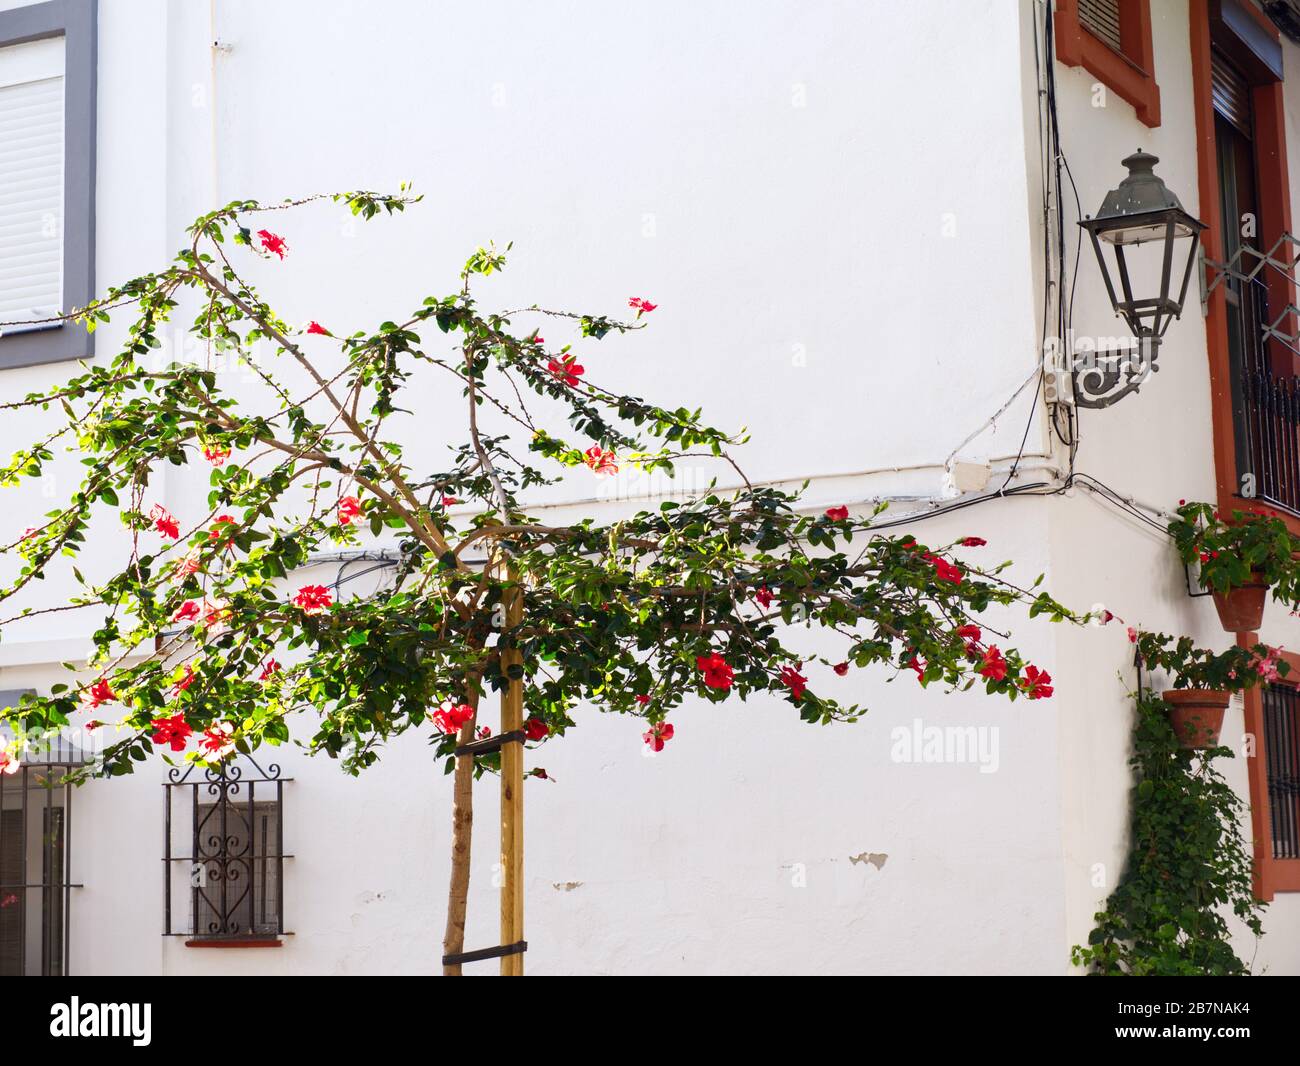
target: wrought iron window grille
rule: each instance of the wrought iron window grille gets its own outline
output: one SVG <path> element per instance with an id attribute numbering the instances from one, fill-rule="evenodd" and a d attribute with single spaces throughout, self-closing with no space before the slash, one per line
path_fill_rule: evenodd
<path id="1" fill-rule="evenodd" d="M 1300 357 L 1300 325 L 1287 329 L 1287 323 L 1300 321 L 1300 308 L 1292 301 L 1275 318 L 1268 310 L 1268 282 L 1277 274 L 1289 280 L 1293 291 L 1300 271 L 1300 240 L 1284 232 L 1266 252 L 1243 242 L 1225 263 L 1202 258 L 1202 310 L 1207 314 L 1210 297 L 1219 286 L 1229 284 L 1234 309 L 1245 323 L 1242 329 L 1257 334 L 1241 347 L 1245 356 L 1232 366 L 1233 416 L 1238 475 L 1250 477 L 1250 490 L 1241 494 L 1300 515 L 1300 377 L 1277 370 L 1267 356 L 1271 345 Z"/>
<path id="2" fill-rule="evenodd" d="M 284 860 L 294 858 L 284 850 L 284 784 L 293 780 L 281 776 L 281 768 L 272 762 L 264 769 L 248 755 L 196 772 L 196 764 L 171 770 L 165 783 L 164 892 L 164 935 L 207 941 L 265 940 L 292 934 L 284 929 Z M 174 901 L 188 897 L 188 914 L 182 928 L 175 928 Z"/>
<path id="3" fill-rule="evenodd" d="M 87 764 L 91 758 L 66 736 L 57 735 L 23 752 L 20 769 L 12 775 L 0 774 L 0 976 L 66 976 L 70 973 L 72 889 L 85 887 L 72 879 L 73 789 L 67 779 L 71 771 Z M 0 705 L 17 701 L 21 692 L 0 692 Z"/>
<path id="4" fill-rule="evenodd" d="M 1300 859 L 1300 691 L 1295 686 L 1273 683 L 1263 690 L 1264 747 L 1266 758 L 1266 775 L 1270 814 L 1272 855 L 1276 859 Z"/>

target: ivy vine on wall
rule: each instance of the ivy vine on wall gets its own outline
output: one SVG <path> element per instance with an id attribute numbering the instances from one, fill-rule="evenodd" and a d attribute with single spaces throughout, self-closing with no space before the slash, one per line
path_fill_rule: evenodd
<path id="1" fill-rule="evenodd" d="M 1135 976 L 1247 975 L 1250 965 L 1238 957 L 1232 945 L 1228 914 L 1234 915 L 1257 937 L 1262 934 L 1261 918 L 1264 906 L 1253 894 L 1250 854 L 1240 829 L 1243 802 L 1215 765 L 1215 759 L 1234 757 L 1227 746 L 1198 751 L 1181 747 L 1168 718 L 1168 705 L 1156 695 L 1138 695 L 1134 735 L 1131 843 L 1122 878 L 1095 921 L 1087 946 L 1074 945 L 1071 959 L 1094 975 Z"/>

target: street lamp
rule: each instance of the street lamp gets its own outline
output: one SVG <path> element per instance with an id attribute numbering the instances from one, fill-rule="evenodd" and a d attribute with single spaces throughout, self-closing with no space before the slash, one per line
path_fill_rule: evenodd
<path id="1" fill-rule="evenodd" d="M 1136 352 L 1099 354 L 1095 364 L 1083 367 L 1076 382 L 1076 403 L 1088 407 L 1105 407 L 1137 389 L 1155 367 L 1159 344 L 1170 322 L 1180 316 L 1196 260 L 1200 232 L 1206 225 L 1186 212 L 1178 199 L 1152 170 L 1159 158 L 1140 150 L 1122 160 L 1129 173 L 1116 188 L 1107 193 L 1097 214 L 1078 223 L 1090 235 L 1112 307 L 1124 319 L 1138 343 Z M 1180 281 L 1174 281 L 1175 241 L 1190 238 Z M 1112 247 L 1119 294 L 1102 244 Z M 1144 295 L 1155 286 L 1154 268 L 1159 263 L 1158 294 Z M 1149 245 L 1156 253 L 1136 251 L 1143 245 Z M 1126 258 L 1126 250 L 1134 253 L 1132 259 Z"/>

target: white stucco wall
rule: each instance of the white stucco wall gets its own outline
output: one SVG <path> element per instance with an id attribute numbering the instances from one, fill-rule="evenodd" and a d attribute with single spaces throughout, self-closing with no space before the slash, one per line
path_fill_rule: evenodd
<path id="1" fill-rule="evenodd" d="M 289 321 L 319 318 L 340 333 L 393 316 L 451 288 L 463 257 L 486 240 L 516 241 L 509 270 L 481 290 L 492 303 L 618 312 L 634 292 L 661 304 L 645 334 L 578 348 L 593 379 L 705 409 L 716 423 L 752 428 L 745 466 L 752 478 L 814 478 L 809 499 L 821 506 L 887 494 L 937 494 L 943 462 L 1036 366 L 1042 271 L 1030 6 L 1021 2 L 748 4 L 742 19 L 726 4 L 360 4 L 218 0 L 215 28 L 204 4 L 100 0 L 98 275 L 103 284 L 166 262 L 191 218 L 214 203 L 413 181 L 427 199 L 398 220 L 362 225 L 317 208 L 283 220 L 292 255 L 255 271 Z M 582 713 L 579 730 L 531 758 L 556 779 L 527 785 L 529 973 L 1062 973 L 1123 860 L 1128 780 L 1128 647 L 1121 628 L 1075 632 L 1019 620 L 1015 643 L 1057 678 L 1053 701 L 1015 704 L 921 691 L 910 676 L 821 677 L 874 707 L 857 727 L 808 728 L 779 700 L 687 708 L 665 753 L 648 759 L 635 723 Z M 416 973 L 436 970 L 444 911 L 450 785 L 420 739 L 408 736 L 360 781 L 287 750 L 288 939 L 279 950 L 201 951 L 161 939 L 161 767 L 77 793 L 73 972 Z M 932 543 L 973 532 L 1074 606 L 1102 603 L 1130 621 L 1224 643 L 1208 602 L 1187 600 L 1171 551 L 1158 539 L 1081 492 L 1064 498 L 1003 500 L 916 527 Z M 1172 329 L 1158 378 L 1138 398 L 1084 419 L 1079 468 L 1157 506 L 1213 492 L 1203 326 L 1194 312 Z M 1062 135 L 1087 211 L 1121 175 L 1118 160 L 1140 144 L 1163 157 L 1159 171 L 1195 211 L 1196 188 L 1184 4 L 1154 0 L 1164 126 L 1149 132 L 1122 101 L 1091 108 L 1089 75 L 1059 68 Z M 891 729 L 915 722 L 996 729 L 997 769 L 893 762 Z M 3 634 L 0 688 L 45 687 L 87 634 L 59 618 Z M 495 782 L 480 782 L 469 947 L 495 944 Z M 1260 957 L 1280 973 L 1300 970 L 1300 905 L 1278 898 Z M 1029 412 L 1027 393 L 962 454 L 1000 461 L 1018 449 Z M 428 428 L 459 425 L 460 397 L 423 385 L 409 439 L 433 450 Z M 1081 261 L 1075 329 L 1114 333 L 1092 263 Z M 1029 422 L 1025 470 L 1055 464 L 1039 419 Z M 177 514 L 204 489 L 183 472 L 160 488 Z M 4 371 L 4 393 L 41 388 L 58 370 Z M 51 504 L 33 490 L 13 512 L 18 529 Z M 591 481 L 577 479 L 538 504 L 590 497 Z M 29 435 L 36 422 L 16 419 L 0 428 L 0 448 Z M 1270 616 L 1268 639 L 1285 643 L 1287 619 Z M 103 354 L 124 329 L 120 320 L 99 335 Z M 1093 864 L 1106 864 L 1108 887 L 1090 884 Z M 582 505 L 612 515 L 618 502 Z"/>

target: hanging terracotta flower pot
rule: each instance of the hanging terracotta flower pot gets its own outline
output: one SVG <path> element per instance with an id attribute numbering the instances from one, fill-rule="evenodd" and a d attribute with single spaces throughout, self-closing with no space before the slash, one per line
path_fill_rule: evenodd
<path id="1" fill-rule="evenodd" d="M 1233 633 L 1258 631 L 1262 621 L 1268 585 L 1259 571 L 1253 571 L 1250 582 L 1225 594 L 1213 592 L 1213 599 L 1224 630 Z"/>
<path id="2" fill-rule="evenodd" d="M 1218 745 L 1225 712 L 1232 694 L 1227 691 L 1199 689 L 1178 689 L 1164 691 L 1163 698 L 1169 706 L 1168 712 L 1171 725 L 1182 747 L 1192 749 L 1212 748 Z"/>

